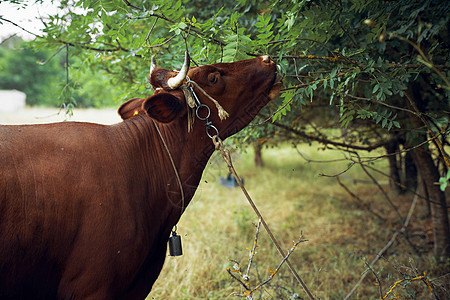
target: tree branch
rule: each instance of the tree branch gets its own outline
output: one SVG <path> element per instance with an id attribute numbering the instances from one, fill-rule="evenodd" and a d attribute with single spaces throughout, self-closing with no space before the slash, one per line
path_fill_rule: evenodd
<path id="1" fill-rule="evenodd" d="M 102 48 L 90 46 L 89 45 L 77 44 L 75 43 L 62 40 L 59 40 L 56 42 L 62 44 L 67 45 L 73 47 L 80 47 L 84 49 L 89 50 L 100 52 L 117 52 L 119 51 L 130 52 L 130 50 L 123 47 L 119 45 L 113 48 Z M 135 55 L 138 57 L 140 57 L 140 55 Z"/>
<path id="2" fill-rule="evenodd" d="M 365 203 L 355 194 L 349 190 L 347 186 L 344 185 L 341 181 L 339 176 L 336 177 L 336 178 L 339 185 L 354 199 L 358 201 L 364 208 L 382 221 L 387 223 L 391 223 L 389 221 L 373 210 L 371 209 L 370 205 Z"/>
<path id="3" fill-rule="evenodd" d="M 126 5 L 130 7 L 138 10 L 143 10 L 140 8 L 135 6 L 128 1 L 126 0 L 122 0 Z"/>
<path id="4" fill-rule="evenodd" d="M 400 221 L 401 223 L 402 221 L 403 224 L 404 220 L 400 213 L 398 209 L 390 198 L 386 191 L 384 190 L 378 182 L 366 168 L 362 162 L 360 156 L 355 152 L 356 157 L 357 155 L 359 165 L 360 165 L 362 169 L 366 174 L 373 182 L 378 188 L 381 191 L 385 198 L 394 210 L 396 213 Z"/>
<path id="5" fill-rule="evenodd" d="M 271 121 L 273 125 L 283 129 L 296 135 L 311 141 L 316 141 L 322 143 L 326 145 L 332 145 L 345 148 L 357 150 L 371 151 L 383 147 L 386 143 L 384 142 L 378 143 L 374 145 L 370 146 L 361 146 L 353 145 L 345 143 L 333 141 L 328 139 L 310 135 L 304 132 L 288 126 L 280 123 L 276 121 Z M 268 117 L 261 114 L 262 118 L 267 119 Z"/>
<path id="6" fill-rule="evenodd" d="M 388 107 L 389 108 L 406 112 L 418 116 L 418 113 L 414 111 L 404 108 L 388 104 L 384 102 L 375 100 L 370 98 L 366 98 L 360 97 L 355 96 L 348 93 L 345 93 L 344 95 L 351 98 L 358 100 L 371 102 L 372 103 L 377 104 Z"/>
<path id="7" fill-rule="evenodd" d="M 41 36 L 31 32 L 23 27 L 9 20 L 4 18 L 5 17 L 0 16 L 0 20 L 7 22 L 17 27 L 23 31 L 24 31 L 36 37 L 41 38 L 43 37 Z"/>
<path id="8" fill-rule="evenodd" d="M 383 296 L 382 287 L 381 282 L 377 274 L 376 273 L 367 261 L 365 257 L 364 259 L 364 263 L 367 267 L 369 271 L 370 270 L 375 277 L 378 285 L 380 298 L 384 297 Z"/>
<path id="9" fill-rule="evenodd" d="M 298 55 L 292 55 L 274 56 L 270 56 L 274 59 L 282 58 L 293 59 L 301 59 L 318 60 L 322 60 L 330 62 L 350 62 L 356 64 L 357 62 L 349 59 L 345 57 L 336 55 L 333 57 L 324 57 L 312 55 L 304 55 L 300 54 Z M 422 68 L 425 66 L 422 64 L 412 64 L 390 63 L 385 63 L 384 65 L 389 67 L 398 69 L 403 68 L 411 69 L 412 68 Z M 435 65 L 434 67 L 441 69 L 446 70 L 450 69 L 450 66 L 444 65 Z M 273 43 L 278 42 L 282 42 L 291 41 L 288 39 L 286 40 L 282 40 L 271 42 Z"/>

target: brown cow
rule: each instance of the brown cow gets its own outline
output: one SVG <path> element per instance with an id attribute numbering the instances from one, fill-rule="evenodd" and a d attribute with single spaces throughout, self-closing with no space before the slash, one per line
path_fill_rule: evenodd
<path id="1" fill-rule="evenodd" d="M 86 123 L 72 122 L 38 125 L 0 126 L 0 299 L 145 299 L 159 274 L 165 259 L 167 242 L 171 231 L 195 192 L 207 162 L 214 149 L 212 141 L 205 132 L 205 122 L 197 119 L 189 133 L 187 124 L 190 109 L 180 86 L 188 81 L 196 82 L 193 88 L 201 103 L 211 107 L 210 121 L 217 128 L 220 138 L 224 139 L 245 127 L 268 101 L 275 97 L 281 85 L 277 80 L 276 67 L 269 57 L 265 56 L 228 64 L 222 63 L 190 68 L 187 59 L 181 73 L 153 67 L 150 79 L 156 94 L 145 99 L 132 99 L 122 105 L 119 110 L 124 122 L 110 126 Z M 227 119 L 221 120 L 212 101 L 199 87 L 218 102 L 229 115 Z M 185 198 L 183 205 L 175 168 L 181 181 Z M 169 153 L 175 165 L 170 162 Z"/>

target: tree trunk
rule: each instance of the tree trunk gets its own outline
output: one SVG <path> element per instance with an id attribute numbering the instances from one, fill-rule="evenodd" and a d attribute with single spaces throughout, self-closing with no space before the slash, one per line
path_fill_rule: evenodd
<path id="1" fill-rule="evenodd" d="M 422 148 L 415 150 L 414 156 L 416 165 L 422 178 L 429 197 L 429 205 L 431 214 L 433 234 L 434 244 L 434 253 L 437 258 L 446 258 L 450 257 L 450 239 L 449 222 L 445 194 L 440 189 L 439 185 L 433 184 L 439 181 L 439 172 L 432 159 L 431 155 Z"/>
<path id="2" fill-rule="evenodd" d="M 402 185 L 400 174 L 399 163 L 397 160 L 397 155 L 399 154 L 394 154 L 399 151 L 398 142 L 394 139 L 392 139 L 384 146 L 388 155 L 388 159 L 390 174 L 390 179 L 389 183 L 391 188 L 400 193 L 404 192 L 405 191 Z"/>
<path id="3" fill-rule="evenodd" d="M 417 172 L 417 168 L 414 162 L 413 156 L 411 152 L 410 151 L 405 154 L 404 160 L 404 185 L 405 185 L 407 189 L 414 190 L 417 188 L 418 183 Z"/>
<path id="4" fill-rule="evenodd" d="M 414 150 L 413 158 L 420 177 L 423 181 L 429 197 L 432 226 L 434 243 L 434 254 L 438 260 L 450 257 L 450 238 L 449 221 L 445 193 L 441 191 L 439 185 L 434 184 L 440 179 L 439 171 L 433 160 L 427 144 L 426 144 Z M 428 127 L 427 121 L 420 117 L 420 113 L 425 110 L 427 103 L 423 98 L 421 94 L 421 90 L 419 85 L 410 85 L 408 88 L 406 99 L 410 108 L 418 114 L 416 115 L 410 114 L 410 118 L 413 128 L 419 129 L 424 125 Z M 409 146 L 414 146 L 427 140 L 427 133 L 417 134 L 413 142 L 408 142 Z"/>
<path id="5" fill-rule="evenodd" d="M 262 157 L 262 149 L 263 145 L 261 143 L 257 143 L 254 147 L 254 158 L 255 166 L 258 167 L 263 167 L 264 165 L 264 163 Z"/>
<path id="6" fill-rule="evenodd" d="M 418 180 L 418 191 L 417 193 L 421 196 L 425 198 L 424 203 L 426 205 L 427 209 L 425 217 L 427 218 L 431 218 L 431 211 L 430 200 L 429 202 L 430 197 L 428 193 L 426 183 L 423 179 L 419 177 Z"/>

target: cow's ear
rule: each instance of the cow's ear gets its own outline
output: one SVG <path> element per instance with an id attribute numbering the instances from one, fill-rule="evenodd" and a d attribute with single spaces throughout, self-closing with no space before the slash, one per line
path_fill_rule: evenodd
<path id="1" fill-rule="evenodd" d="M 147 98 L 144 102 L 143 107 L 149 116 L 159 122 L 164 123 L 169 123 L 174 119 L 182 112 L 184 107 L 180 99 L 174 96 L 169 93 L 160 93 Z"/>
<path id="2" fill-rule="evenodd" d="M 125 120 L 129 119 L 137 115 L 145 112 L 142 105 L 145 99 L 139 98 L 134 98 L 124 102 L 120 107 L 119 106 L 118 113 L 124 121 Z"/>

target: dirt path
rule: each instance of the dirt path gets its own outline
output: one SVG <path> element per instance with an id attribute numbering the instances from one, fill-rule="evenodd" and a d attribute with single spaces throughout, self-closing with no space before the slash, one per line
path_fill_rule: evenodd
<path id="1" fill-rule="evenodd" d="M 0 112 L 0 124 L 38 124 L 68 121 L 79 121 L 106 124 L 113 124 L 121 121 L 116 109 L 112 108 L 104 109 L 75 109 L 72 117 L 65 116 L 65 112 L 56 108 L 28 107 L 27 108 L 12 112 Z"/>

